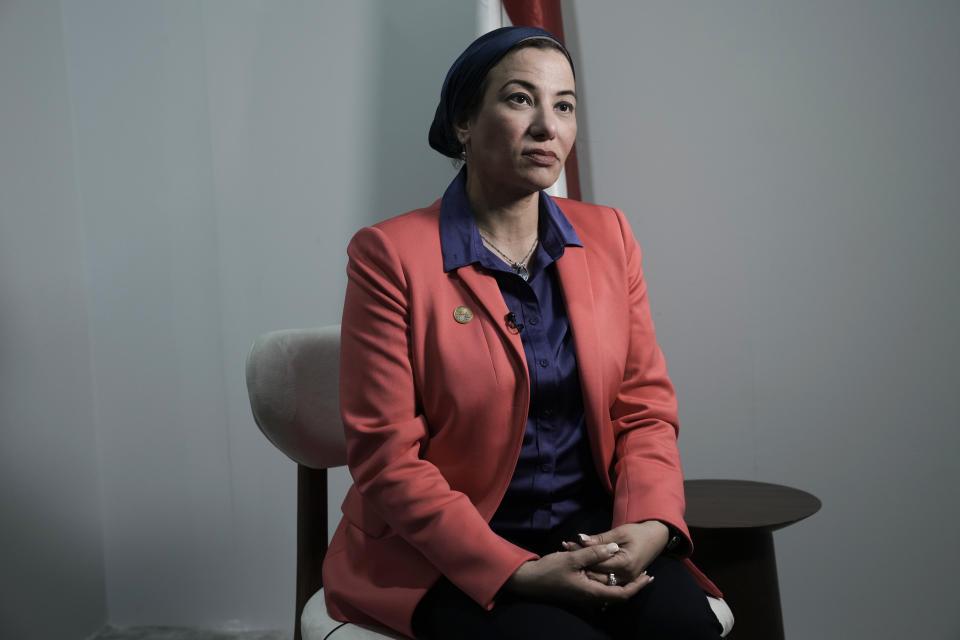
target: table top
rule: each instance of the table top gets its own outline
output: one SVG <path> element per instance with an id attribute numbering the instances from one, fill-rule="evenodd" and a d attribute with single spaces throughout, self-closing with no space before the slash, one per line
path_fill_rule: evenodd
<path id="1" fill-rule="evenodd" d="M 686 507 L 685 521 L 689 527 L 716 529 L 760 529 L 771 531 L 781 528 L 810 516 L 821 508 L 821 501 L 811 494 L 801 490 L 781 485 L 743 480 L 704 479 L 685 481 Z"/>

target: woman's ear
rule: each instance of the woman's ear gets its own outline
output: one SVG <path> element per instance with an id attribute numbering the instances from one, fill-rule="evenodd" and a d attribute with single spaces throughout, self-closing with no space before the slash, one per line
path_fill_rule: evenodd
<path id="1" fill-rule="evenodd" d="M 454 124 L 454 130 L 457 138 L 461 145 L 465 146 L 469 143 L 470 135 L 470 128 L 468 120 L 463 122 Z"/>

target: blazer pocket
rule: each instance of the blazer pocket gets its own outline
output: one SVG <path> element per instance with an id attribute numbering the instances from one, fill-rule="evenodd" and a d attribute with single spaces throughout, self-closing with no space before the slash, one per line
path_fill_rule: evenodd
<path id="1" fill-rule="evenodd" d="M 347 521 L 371 538 L 381 538 L 389 532 L 389 525 L 368 505 L 355 486 L 351 486 L 342 505 L 342 512 Z"/>

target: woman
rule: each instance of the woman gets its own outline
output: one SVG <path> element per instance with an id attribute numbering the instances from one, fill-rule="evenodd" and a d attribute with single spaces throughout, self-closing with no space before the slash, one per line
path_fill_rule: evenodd
<path id="1" fill-rule="evenodd" d="M 380 624 L 422 638 L 480 637 L 625 638 L 652 637 L 717 638 L 720 629 L 703 593 L 720 594 L 689 562 L 678 559 L 692 547 L 683 520 L 683 482 L 676 442 L 676 398 L 654 335 L 636 240 L 619 210 L 551 198 L 541 191 L 556 181 L 577 134 L 573 63 L 561 43 L 542 29 L 507 27 L 478 38 L 448 72 L 429 138 L 432 148 L 466 163 L 439 202 L 359 231 L 349 246 L 348 286 L 342 323 L 341 405 L 354 484 L 343 503 L 343 517 L 323 565 L 328 611 L 338 619 Z"/>

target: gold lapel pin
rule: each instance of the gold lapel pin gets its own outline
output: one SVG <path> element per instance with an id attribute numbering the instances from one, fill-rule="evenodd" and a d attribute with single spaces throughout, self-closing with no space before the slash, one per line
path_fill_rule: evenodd
<path id="1" fill-rule="evenodd" d="M 461 324 L 465 324 L 469 322 L 473 317 L 473 313 L 468 307 L 464 306 L 458 306 L 453 312 L 454 319 Z"/>

